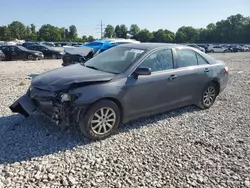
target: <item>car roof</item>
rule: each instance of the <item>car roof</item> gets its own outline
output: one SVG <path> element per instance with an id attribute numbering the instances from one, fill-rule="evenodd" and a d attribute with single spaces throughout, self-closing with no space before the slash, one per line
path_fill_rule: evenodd
<path id="1" fill-rule="evenodd" d="M 126 44 L 118 45 L 120 46 L 134 48 L 136 48 L 146 50 L 152 50 L 158 48 L 165 47 L 170 49 L 173 48 L 179 47 L 183 47 L 183 45 L 168 43 L 130 43 Z"/>

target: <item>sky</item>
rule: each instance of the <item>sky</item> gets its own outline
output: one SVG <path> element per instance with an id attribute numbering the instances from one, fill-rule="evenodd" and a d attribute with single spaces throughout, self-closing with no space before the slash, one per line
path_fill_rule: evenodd
<path id="1" fill-rule="evenodd" d="M 129 28 L 131 24 L 136 24 L 142 29 L 146 28 L 151 31 L 154 31 L 160 29 L 167 29 L 174 32 L 176 32 L 180 26 L 192 26 L 196 28 L 206 27 L 210 23 L 215 23 L 232 15 L 241 14 L 244 16 L 250 16 L 250 0 L 125 0 L 43 0 L 1 0 L 0 5 L 1 18 L 0 19 L 0 26 L 9 24 L 13 21 L 20 21 L 26 25 L 33 23 L 37 26 L 37 30 L 44 24 L 51 24 L 60 27 L 68 27 L 71 25 L 76 25 L 79 36 L 86 35 L 91 35 L 95 37 L 100 37 L 100 30 L 101 19 L 104 25 L 110 24 L 114 26 L 118 24 L 124 24 Z"/>

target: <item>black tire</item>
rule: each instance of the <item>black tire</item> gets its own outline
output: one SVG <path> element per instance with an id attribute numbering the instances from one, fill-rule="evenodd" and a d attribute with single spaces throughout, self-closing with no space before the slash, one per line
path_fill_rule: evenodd
<path id="1" fill-rule="evenodd" d="M 57 59 L 57 55 L 56 54 L 52 54 L 51 58 L 53 59 Z"/>
<path id="2" fill-rule="evenodd" d="M 214 104 L 214 100 L 215 101 L 218 94 L 218 88 L 216 84 L 212 82 L 208 84 L 205 88 L 200 96 L 197 106 L 198 107 L 201 109 L 208 109 Z M 204 99 L 207 98 L 206 100 Z M 208 94 L 209 93 L 211 94 Z M 206 97 L 207 96 L 209 97 Z"/>
<path id="3" fill-rule="evenodd" d="M 27 56 L 27 60 L 33 60 L 34 58 L 32 54 L 28 54 Z"/>
<path id="4" fill-rule="evenodd" d="M 214 50 L 209 51 L 212 53 L 214 53 Z"/>
<path id="5" fill-rule="evenodd" d="M 108 137 L 116 131 L 120 123 L 121 115 L 119 107 L 112 101 L 110 100 L 102 100 L 95 103 L 89 108 L 85 114 L 81 114 L 81 116 L 79 124 L 80 129 L 83 134 L 83 135 L 92 140 L 99 140 L 104 139 Z M 106 114 L 106 119 L 105 121 L 104 115 L 104 113 L 102 118 L 99 118 L 95 116 L 96 112 L 99 117 L 101 116 L 101 114 L 99 113 L 102 108 L 104 110 L 111 109 L 110 113 L 111 115 L 114 111 L 115 116 L 111 116 L 112 119 L 107 120 L 107 116 Z M 104 126 L 105 127 L 106 127 L 107 132 L 105 133 L 101 133 L 99 134 L 97 133 L 99 130 L 105 132 Z M 114 119 L 116 119 L 112 122 L 112 126 L 111 128 L 110 126 L 111 124 L 109 123 L 109 127 L 106 122 L 109 122 Z M 99 123 L 102 122 L 101 124 Z M 102 127 L 101 129 L 99 128 Z"/>

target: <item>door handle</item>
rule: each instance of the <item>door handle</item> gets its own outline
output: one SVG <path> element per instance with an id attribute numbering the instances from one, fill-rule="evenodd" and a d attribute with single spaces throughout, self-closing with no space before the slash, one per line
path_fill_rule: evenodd
<path id="1" fill-rule="evenodd" d="M 207 68 L 203 71 L 205 72 L 206 72 L 206 73 L 210 71 L 211 70 Z"/>
<path id="2" fill-rule="evenodd" d="M 173 80 L 177 78 L 177 75 L 170 75 L 169 80 Z"/>

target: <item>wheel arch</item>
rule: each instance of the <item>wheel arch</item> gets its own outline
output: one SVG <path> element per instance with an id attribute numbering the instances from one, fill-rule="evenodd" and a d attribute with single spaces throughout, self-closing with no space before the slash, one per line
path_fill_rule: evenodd
<path id="1" fill-rule="evenodd" d="M 218 80 L 212 80 L 211 83 L 214 84 L 215 84 L 216 88 L 217 96 L 220 92 L 220 84 Z"/>
<path id="2" fill-rule="evenodd" d="M 118 123 L 122 123 L 123 122 L 124 114 L 124 108 L 121 102 L 117 99 L 113 97 L 105 97 L 101 98 L 97 100 L 90 104 L 87 108 L 85 112 L 86 114 L 86 111 L 87 111 L 95 104 L 103 100 L 109 100 L 115 103 L 118 107 L 120 111 L 120 122 Z"/>

